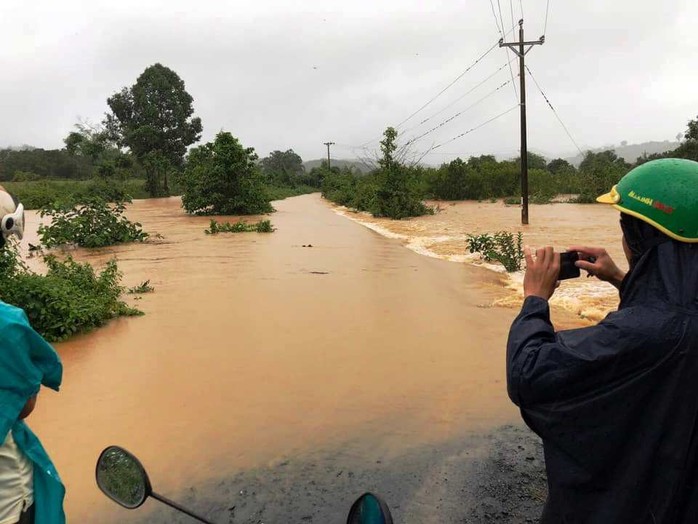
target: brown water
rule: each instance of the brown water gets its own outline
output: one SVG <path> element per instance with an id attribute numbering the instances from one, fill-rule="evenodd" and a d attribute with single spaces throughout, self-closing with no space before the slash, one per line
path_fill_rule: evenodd
<path id="1" fill-rule="evenodd" d="M 374 218 L 367 214 L 348 211 L 338 207 L 337 212 L 361 223 L 388 237 L 395 238 L 417 253 L 446 260 L 484 266 L 494 271 L 503 272 L 501 265 L 485 264 L 479 256 L 468 253 L 466 238 L 468 234 L 491 233 L 502 230 L 523 233 L 524 243 L 534 248 L 551 245 L 558 251 L 564 251 L 574 244 L 605 247 L 621 268 L 628 269 L 622 250 L 618 212 L 607 205 L 582 205 L 562 203 L 530 206 L 530 225 L 520 226 L 520 206 L 506 206 L 500 201 L 495 203 L 467 201 L 431 203 L 439 208 L 435 215 L 400 221 Z M 563 282 L 551 301 L 553 305 L 588 321 L 597 321 L 618 307 L 618 292 L 611 286 L 592 278 L 582 278 Z M 495 301 L 497 305 L 518 307 L 522 299 L 523 271 L 506 277 L 505 284 L 509 291 L 507 295 Z"/>
<path id="2" fill-rule="evenodd" d="M 504 357 L 507 330 L 517 310 L 492 306 L 494 301 L 507 297 L 502 276 L 483 268 L 425 257 L 403 248 L 404 241 L 390 240 L 333 212 L 316 194 L 276 203 L 275 234 L 204 235 L 208 219 L 185 216 L 177 198 L 134 202 L 128 213 L 149 231 L 164 234 L 162 241 L 92 251 L 76 250 L 76 257 L 99 264 L 116 255 L 128 286 L 149 279 L 157 290 L 136 303 L 147 315 L 115 321 L 94 333 L 57 345 L 66 369 L 61 393 L 43 392 L 37 410 L 29 420 L 51 454 L 67 486 L 67 516 L 74 522 L 97 522 L 115 516 L 126 523 L 129 515 L 99 494 L 93 480 L 94 462 L 103 447 L 117 442 L 138 454 L 159 489 L 166 493 L 251 466 L 269 464 L 286 456 L 371 436 L 372 445 L 393 452 L 518 420 L 518 413 L 505 396 Z M 447 219 L 448 225 L 474 219 L 483 229 L 509 217 L 502 205 L 501 218 L 488 215 L 496 206 L 479 208 L 468 204 L 428 219 L 399 224 L 407 228 Z M 578 323 L 572 315 L 556 315 L 562 326 Z M 574 223 L 574 207 L 566 206 L 559 213 Z M 562 219 L 548 225 L 551 231 L 565 226 Z M 478 219 L 471 218 L 470 208 L 484 210 Z"/>

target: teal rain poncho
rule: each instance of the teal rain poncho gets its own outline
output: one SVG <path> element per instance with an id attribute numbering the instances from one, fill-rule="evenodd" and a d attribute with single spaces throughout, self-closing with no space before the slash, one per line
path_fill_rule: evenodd
<path id="1" fill-rule="evenodd" d="M 24 422 L 17 419 L 29 398 L 37 394 L 42 385 L 58 391 L 62 378 L 62 364 L 56 352 L 30 325 L 24 311 L 0 301 L 0 442 L 4 442 L 10 429 L 18 447 L 34 463 L 34 490 L 35 524 L 63 524 L 65 520 L 63 509 L 64 487 L 50 459 L 38 439 Z"/>

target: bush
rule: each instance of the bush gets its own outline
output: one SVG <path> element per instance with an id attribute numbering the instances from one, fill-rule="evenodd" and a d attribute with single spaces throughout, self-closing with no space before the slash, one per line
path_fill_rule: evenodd
<path id="1" fill-rule="evenodd" d="M 227 132 L 219 132 L 214 141 L 192 149 L 187 160 L 187 166 L 179 181 L 183 190 L 182 201 L 184 209 L 189 213 L 200 215 L 246 215 L 268 213 L 273 211 L 263 184 L 263 178 L 256 163 L 257 157 L 252 148 L 244 148 L 237 139 Z"/>
<path id="2" fill-rule="evenodd" d="M 48 248 L 61 245 L 70 244 L 91 248 L 108 246 L 120 243 L 145 240 L 148 236 L 141 228 L 140 223 L 133 223 L 123 216 L 125 206 L 122 201 L 111 205 L 99 198 L 94 198 L 81 204 L 59 204 L 43 208 L 40 213 L 42 217 L 48 216 L 52 218 L 50 225 L 40 225 L 38 231 L 42 244 Z"/>
<path id="3" fill-rule="evenodd" d="M 288 186 L 266 185 L 265 190 L 267 197 L 270 201 L 281 200 L 291 197 L 307 194 L 318 192 L 319 188 L 306 185 L 299 185 L 292 187 Z"/>
<path id="4" fill-rule="evenodd" d="M 496 261 L 501 263 L 505 268 L 507 272 L 512 272 L 519 271 L 522 266 L 522 262 L 524 258 L 522 232 L 517 232 L 516 239 L 511 232 L 501 231 L 492 235 L 488 233 L 477 235 L 468 235 L 467 241 L 470 253 L 479 253 L 483 256 L 484 260 L 489 262 Z"/>
<path id="5" fill-rule="evenodd" d="M 0 255 L 0 297 L 3 301 L 21 308 L 25 311 L 34 329 L 49 341 L 59 341 L 102 325 L 111 319 L 121 316 L 141 315 L 143 313 L 131 307 L 120 300 L 123 289 L 120 285 L 121 275 L 114 260 L 110 261 L 101 272 L 96 273 L 89 264 L 76 262 L 70 257 L 62 262 L 52 255 L 44 258 L 49 270 L 45 276 L 31 272 L 22 263 L 13 244 L 7 245 Z"/>
<path id="6" fill-rule="evenodd" d="M 250 224 L 243 221 L 239 221 L 235 223 L 220 223 L 212 219 L 209 228 L 205 230 L 205 234 L 232 233 L 252 232 L 265 233 L 270 233 L 276 230 L 275 229 L 269 220 L 263 220 L 253 224 Z"/>
<path id="7" fill-rule="evenodd" d="M 6 189 L 18 197 L 26 209 L 40 209 L 58 202 L 78 202 L 86 198 L 99 197 L 109 202 L 122 201 L 127 201 L 133 198 L 146 198 L 143 179 L 132 179 L 122 182 L 96 179 L 79 181 L 61 180 L 45 180 L 21 182 L 8 182 L 2 184 Z"/>

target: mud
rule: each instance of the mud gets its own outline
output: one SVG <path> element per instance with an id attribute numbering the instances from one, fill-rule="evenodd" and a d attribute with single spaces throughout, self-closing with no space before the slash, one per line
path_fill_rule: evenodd
<path id="1" fill-rule="evenodd" d="M 232 524 L 249 523 L 343 523 L 353 500 L 368 490 L 380 495 L 388 503 L 396 524 L 444 524 L 493 522 L 504 524 L 534 523 L 539 521 L 547 490 L 543 466 L 542 449 L 539 440 L 526 429 L 518 426 L 505 426 L 487 434 L 471 435 L 434 446 L 422 446 L 396 457 L 377 455 L 369 458 L 353 444 L 347 443 L 338 449 L 329 449 L 301 456 L 289 457 L 269 467 L 254 469 L 192 487 L 177 494 L 176 500 L 214 522 Z M 164 524 L 169 523 L 187 524 L 192 521 L 150 500 L 138 513 L 124 511 L 117 522 Z"/>

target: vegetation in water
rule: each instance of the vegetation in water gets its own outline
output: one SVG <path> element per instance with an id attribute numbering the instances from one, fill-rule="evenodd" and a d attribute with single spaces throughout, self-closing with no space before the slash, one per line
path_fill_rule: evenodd
<path id="1" fill-rule="evenodd" d="M 508 272 L 513 272 L 521 270 L 524 258 L 522 233 L 518 232 L 515 237 L 513 233 L 505 231 L 501 231 L 493 234 L 486 233 L 478 235 L 468 235 L 467 242 L 470 253 L 480 253 L 484 260 L 488 262 L 495 261 L 501 263 Z"/>
<path id="2" fill-rule="evenodd" d="M 132 287 L 128 289 L 128 294 L 143 294 L 152 292 L 156 289 L 150 285 L 150 280 L 146 280 L 137 286 Z"/>
<path id="3" fill-rule="evenodd" d="M 58 341 L 103 325 L 111 319 L 121 316 L 142 315 L 140 311 L 129 306 L 121 300 L 123 289 L 120 284 L 121 276 L 115 260 L 109 261 L 101 271 L 97 272 L 87 263 L 79 263 L 68 257 L 65 261 L 49 255 L 44 258 L 48 271 L 43 275 L 30 271 L 23 263 L 14 244 L 8 243 L 0 253 L 0 300 L 21 308 L 25 311 L 33 327 L 49 341 Z"/>
<path id="4" fill-rule="evenodd" d="M 264 220 L 254 223 L 247 223 L 243 221 L 239 221 L 234 223 L 220 223 L 212 219 L 209 228 L 205 230 L 205 234 L 232 233 L 257 232 L 258 233 L 270 233 L 276 230 L 275 229 L 269 220 Z"/>
<path id="5" fill-rule="evenodd" d="M 149 235 L 141 229 L 141 224 L 129 221 L 123 214 L 125 210 L 125 204 L 121 202 L 110 204 L 100 198 L 93 198 L 77 204 L 56 204 L 42 208 L 40 213 L 42 217 L 50 217 L 51 221 L 48 225 L 43 224 L 39 226 L 38 231 L 42 244 L 47 248 L 68 244 L 91 248 L 108 246 L 121 243 L 145 240 Z"/>
<path id="6" fill-rule="evenodd" d="M 183 190 L 182 203 L 185 210 L 190 213 L 200 215 L 244 215 L 268 213 L 273 211 L 264 187 L 263 177 L 257 165 L 257 156 L 252 148 L 244 148 L 239 141 L 228 132 L 219 132 L 214 141 L 193 149 L 190 153 L 186 168 L 179 181 Z"/>

